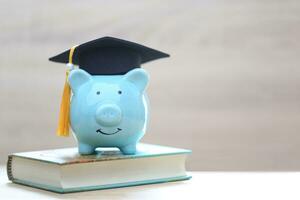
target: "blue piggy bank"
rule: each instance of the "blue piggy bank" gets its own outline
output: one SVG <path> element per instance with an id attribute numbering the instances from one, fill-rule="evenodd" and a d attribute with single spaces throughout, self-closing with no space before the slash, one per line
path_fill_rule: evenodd
<path id="1" fill-rule="evenodd" d="M 148 106 L 145 91 L 149 79 L 146 71 L 140 68 L 136 68 L 128 72 L 124 75 L 91 75 L 85 71 L 80 69 L 75 69 L 71 71 L 68 80 L 70 86 L 73 94 L 70 107 L 70 123 L 73 131 L 77 139 L 78 145 L 79 153 L 83 155 L 94 153 L 97 147 L 116 147 L 120 149 L 123 154 L 134 154 L 136 151 L 136 145 L 145 133 L 148 116 Z"/>

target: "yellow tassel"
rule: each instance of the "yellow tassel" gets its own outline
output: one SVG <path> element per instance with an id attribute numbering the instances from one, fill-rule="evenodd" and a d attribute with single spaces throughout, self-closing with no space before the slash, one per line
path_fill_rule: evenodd
<path id="1" fill-rule="evenodd" d="M 70 127 L 69 122 L 70 104 L 71 91 L 70 87 L 68 83 L 68 79 L 69 69 L 66 73 L 66 78 L 64 87 L 63 94 L 60 107 L 59 121 L 57 131 L 57 135 L 60 136 L 69 136 L 69 129 Z"/>
<path id="2" fill-rule="evenodd" d="M 68 82 L 68 78 L 70 71 L 70 69 L 68 69 L 66 73 L 66 78 L 63 93 L 60 108 L 59 119 L 57 131 L 57 135 L 60 136 L 65 136 L 65 137 L 69 136 L 70 128 L 70 117 L 69 119 L 70 113 L 70 105 L 71 91 L 70 86 Z M 70 49 L 69 58 L 69 64 L 73 65 L 72 60 L 74 51 L 76 47 L 77 46 L 75 46 Z"/>

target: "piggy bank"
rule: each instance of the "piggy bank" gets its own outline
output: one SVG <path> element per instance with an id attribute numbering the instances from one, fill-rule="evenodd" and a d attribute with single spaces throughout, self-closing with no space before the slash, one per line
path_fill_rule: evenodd
<path id="1" fill-rule="evenodd" d="M 91 75 L 86 71 L 79 69 L 75 69 L 71 71 L 68 80 L 70 86 L 73 94 L 71 99 L 70 112 L 70 124 L 78 143 L 79 153 L 83 155 L 94 153 L 97 147 L 118 147 L 123 154 L 134 154 L 136 151 L 136 145 L 145 133 L 148 116 L 148 106 L 145 91 L 149 79 L 146 71 L 140 68 L 136 68 L 123 75 Z"/>

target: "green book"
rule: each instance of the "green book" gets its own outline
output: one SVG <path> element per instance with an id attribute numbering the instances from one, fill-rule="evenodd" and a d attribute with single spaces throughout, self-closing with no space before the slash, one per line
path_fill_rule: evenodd
<path id="1" fill-rule="evenodd" d="M 190 150 L 154 145 L 140 143 L 137 147 L 137 153 L 134 155 L 122 155 L 119 150 L 112 148 L 98 148 L 96 154 L 84 156 L 79 155 L 77 148 L 69 148 L 48 150 L 28 152 L 16 153 L 8 156 L 7 169 L 7 173 L 8 177 L 12 182 L 55 192 L 60 193 L 77 192 L 82 191 L 122 187 L 182 180 L 190 179 L 191 177 L 187 175 L 185 168 L 185 162 L 187 155 L 192 152 Z"/>

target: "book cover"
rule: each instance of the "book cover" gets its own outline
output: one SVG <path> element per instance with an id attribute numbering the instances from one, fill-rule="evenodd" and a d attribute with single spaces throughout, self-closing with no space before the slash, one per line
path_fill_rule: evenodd
<path id="1" fill-rule="evenodd" d="M 67 188 L 52 186 L 49 184 L 41 184 L 36 181 L 21 179 L 14 176 L 13 163 L 14 157 L 56 165 L 60 167 L 65 166 L 84 165 L 82 164 L 92 163 L 101 165 L 101 162 L 124 160 L 128 161 L 141 158 L 156 158 L 163 157 L 164 160 L 169 156 L 175 155 L 188 154 L 192 152 L 189 150 L 163 146 L 146 144 L 140 143 L 137 148 L 137 153 L 134 155 L 124 155 L 118 150 L 113 148 L 97 149 L 97 153 L 92 155 L 82 156 L 78 153 L 77 148 L 69 148 L 49 150 L 15 153 L 8 157 L 7 170 L 8 178 L 13 182 L 34 187 L 48 190 L 60 193 L 86 191 L 86 190 L 105 189 L 138 185 L 167 182 L 170 181 L 185 180 L 191 178 L 190 176 L 186 175 L 163 177 L 159 176 L 157 178 L 153 178 L 137 179 L 134 181 L 106 182 L 109 184 L 92 185 L 88 184 L 84 186 L 81 183 L 80 187 L 71 187 Z M 120 165 L 119 171 L 123 169 Z M 147 163 L 146 159 L 143 163 Z M 132 170 L 136 170 L 133 167 Z"/>

